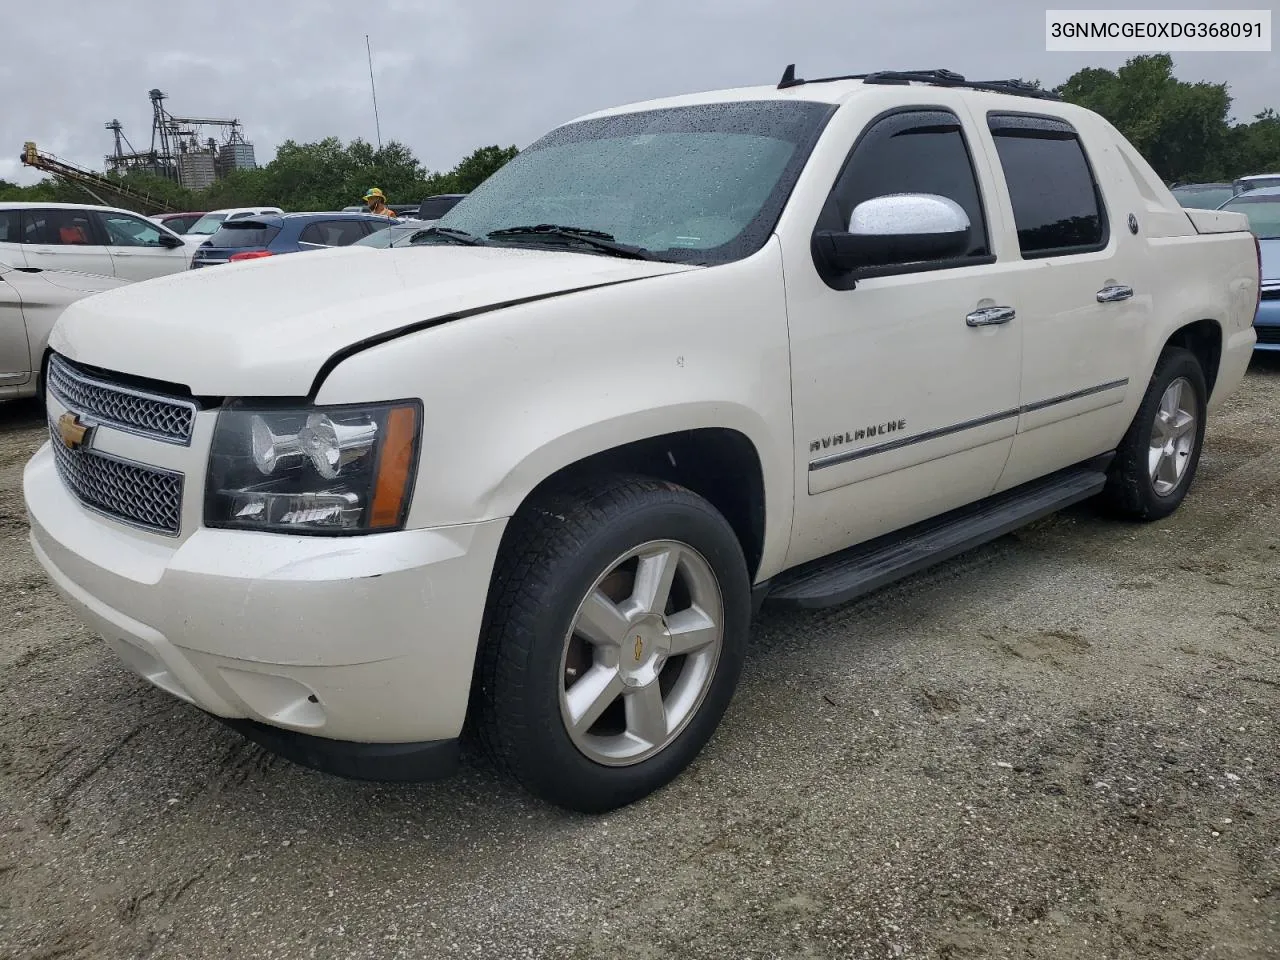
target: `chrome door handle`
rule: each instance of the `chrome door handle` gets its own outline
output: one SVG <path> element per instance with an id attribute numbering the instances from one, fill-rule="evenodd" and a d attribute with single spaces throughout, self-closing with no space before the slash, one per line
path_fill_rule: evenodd
<path id="1" fill-rule="evenodd" d="M 968 326 L 973 327 L 1004 324 L 1009 322 L 1015 318 L 1016 312 L 1014 308 L 1006 306 L 994 306 L 977 309 L 966 316 L 966 322 Z"/>
<path id="2" fill-rule="evenodd" d="M 1134 291 L 1132 287 L 1125 285 L 1108 285 L 1097 292 L 1097 301 L 1101 303 L 1117 302 L 1127 300 L 1134 296 Z"/>

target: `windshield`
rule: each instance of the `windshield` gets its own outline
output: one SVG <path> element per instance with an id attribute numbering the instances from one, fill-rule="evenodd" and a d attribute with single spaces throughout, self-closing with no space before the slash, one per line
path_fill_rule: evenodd
<path id="1" fill-rule="evenodd" d="M 1243 213 L 1248 217 L 1251 231 L 1260 239 L 1280 239 L 1280 196 L 1271 196 L 1264 198 L 1249 198 L 1245 195 L 1223 205 L 1221 210 Z"/>
<path id="2" fill-rule="evenodd" d="M 227 215 L 226 213 L 210 213 L 201 217 L 186 233 L 196 235 L 211 235 L 215 233 Z"/>
<path id="3" fill-rule="evenodd" d="M 1172 192 L 1183 208 L 1216 209 L 1223 203 L 1232 198 L 1235 194 L 1230 186 L 1224 186 L 1175 188 Z"/>
<path id="4" fill-rule="evenodd" d="M 834 106 L 811 102 L 764 100 L 673 108 L 592 119 L 558 128 L 519 154 L 438 220 L 436 225 L 482 237 L 506 228 L 545 224 L 602 231 L 621 243 L 640 247 L 665 260 L 713 264 L 743 258 L 761 247 L 771 232 L 806 159 Z M 503 237 L 500 242 L 524 246 L 548 246 L 591 252 L 591 248 L 545 236 Z"/>

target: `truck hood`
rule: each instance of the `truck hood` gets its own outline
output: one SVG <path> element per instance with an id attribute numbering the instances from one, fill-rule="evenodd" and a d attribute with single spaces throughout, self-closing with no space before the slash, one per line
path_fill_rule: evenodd
<path id="1" fill-rule="evenodd" d="M 337 351 L 363 340 L 437 318 L 614 283 L 697 269 L 690 265 L 621 259 L 581 253 L 507 248 L 433 245 L 426 247 L 391 249 L 351 247 L 278 256 L 186 272 L 107 291 L 72 305 L 61 316 L 49 339 L 52 348 L 70 359 L 104 369 L 185 386 L 198 396 L 305 396 L 322 365 Z"/>

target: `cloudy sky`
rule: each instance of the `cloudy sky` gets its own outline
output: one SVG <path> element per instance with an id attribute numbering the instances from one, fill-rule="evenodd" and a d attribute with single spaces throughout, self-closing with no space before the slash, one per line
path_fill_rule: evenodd
<path id="1" fill-rule="evenodd" d="M 112 140 L 103 123 L 118 117 L 136 149 L 150 146 L 149 88 L 162 88 L 175 115 L 237 117 L 264 163 L 283 139 L 375 138 L 364 36 L 371 34 L 382 136 L 407 143 L 429 169 L 447 169 L 478 145 L 525 145 L 552 126 L 600 107 L 677 93 L 775 81 L 793 60 L 801 76 L 892 69 L 948 68 L 979 78 L 1022 76 L 1055 85 L 1083 66 L 1119 67 L 1125 55 L 1044 52 L 1044 4 L 1022 0 L 895 0 L 539 0 L 218 0 L 209 4 L 168 0 L 8 0 L 3 21 L 6 56 L 0 59 L 0 178 L 28 184 L 38 178 L 16 160 L 25 140 L 74 162 L 100 169 Z M 1230 82 L 1235 117 L 1246 120 L 1266 106 L 1280 107 L 1280 53 L 1190 54 L 1174 54 L 1180 79 Z M 1163 1 L 1161 8 L 1250 8 L 1270 4 L 1241 0 Z M 1057 0 L 1055 8 L 1108 6 Z"/>

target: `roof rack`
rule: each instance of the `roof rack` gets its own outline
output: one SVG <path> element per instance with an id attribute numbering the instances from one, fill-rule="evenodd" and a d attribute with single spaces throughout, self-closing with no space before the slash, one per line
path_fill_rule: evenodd
<path id="1" fill-rule="evenodd" d="M 777 89 L 784 89 L 805 84 L 857 80 L 869 84 L 904 85 L 919 83 L 945 87 L 957 87 L 1046 100 L 1062 100 L 1059 95 L 1021 80 L 969 81 L 961 74 L 945 69 L 902 71 L 878 71 L 869 73 L 807 79 L 801 79 L 796 76 L 794 63 L 786 67 Z"/>

